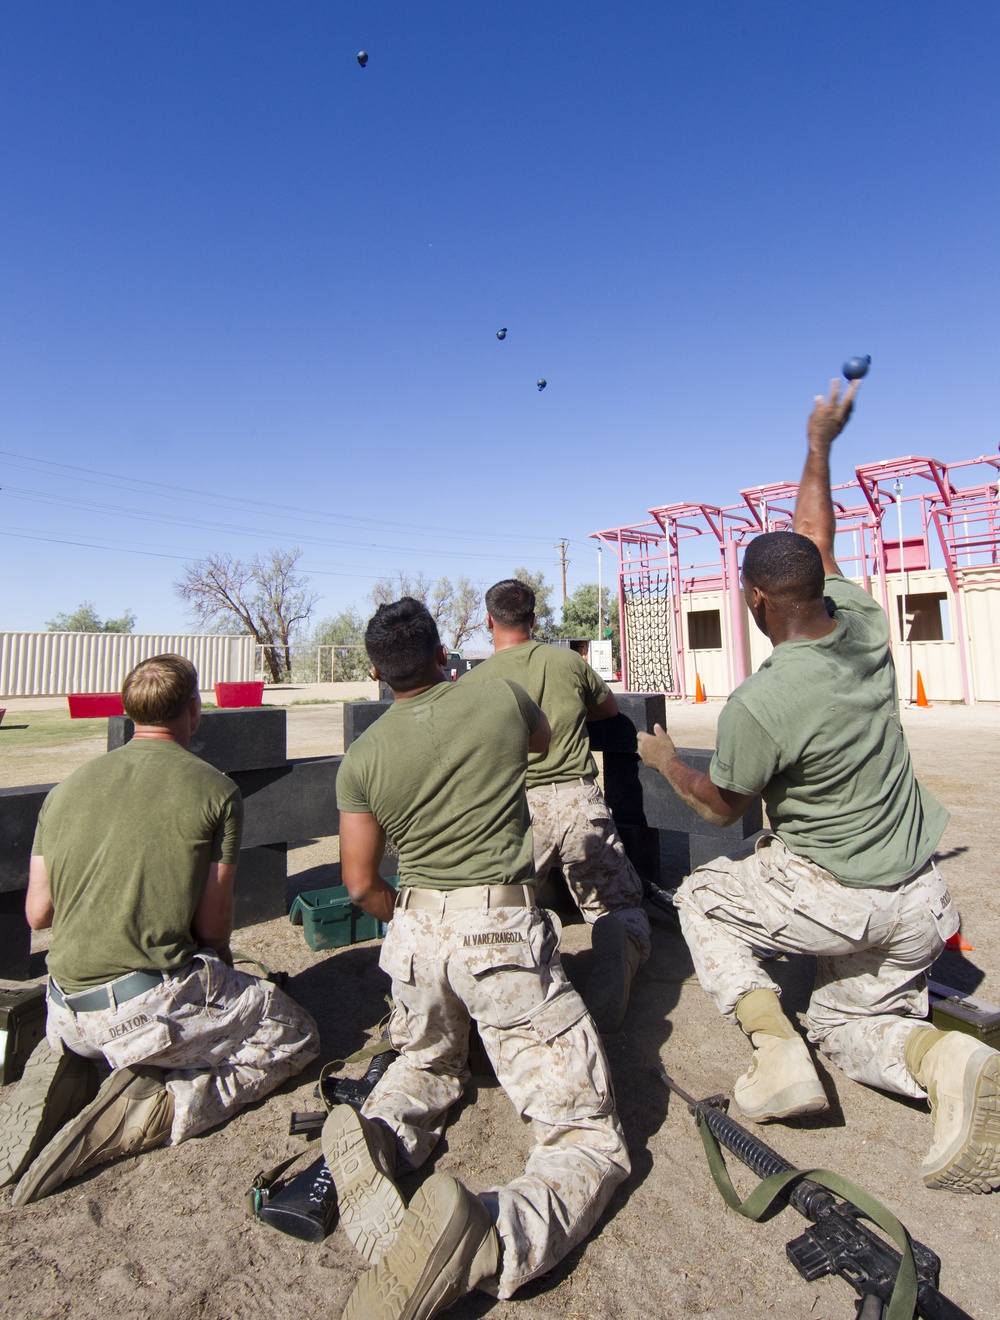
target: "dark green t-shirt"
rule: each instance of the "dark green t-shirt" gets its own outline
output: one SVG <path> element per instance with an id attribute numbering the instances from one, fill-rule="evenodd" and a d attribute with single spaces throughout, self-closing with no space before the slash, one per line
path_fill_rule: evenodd
<path id="1" fill-rule="evenodd" d="M 881 607 L 860 587 L 839 576 L 827 576 L 825 590 L 835 607 L 835 630 L 817 641 L 787 641 L 778 645 L 757 671 L 734 691 L 721 714 L 709 777 L 719 787 L 741 793 L 762 793 L 772 828 L 792 851 L 817 863 L 851 887 L 890 887 L 914 875 L 928 861 L 948 821 L 948 812 L 916 781 L 900 719 L 887 619 Z"/>
<path id="2" fill-rule="evenodd" d="M 347 750 L 337 777 L 337 802 L 341 812 L 371 812 L 398 849 L 400 887 L 451 889 L 468 885 L 533 883 L 534 875 L 530 822 L 524 788 L 528 738 L 538 727 L 540 712 L 524 691 L 514 684 L 500 680 L 485 684 L 440 683 L 417 696 L 398 701 Z"/>
<path id="3" fill-rule="evenodd" d="M 550 722 L 552 737 L 547 752 L 530 754 L 526 783 L 529 788 L 555 783 L 563 783 L 597 773 L 586 730 L 587 711 L 600 705 L 610 694 L 610 689 L 577 651 L 530 640 L 520 645 L 502 649 L 464 675 L 459 683 L 472 683 L 501 677 L 518 683 L 540 707 Z"/>
<path id="4" fill-rule="evenodd" d="M 173 742 L 138 739 L 85 765 L 51 790 L 41 809 L 32 852 L 45 858 L 55 913 L 48 968 L 59 987 L 69 992 L 82 990 L 136 970 L 174 970 L 188 963 L 198 947 L 190 928 L 212 862 L 236 863 L 239 851 L 243 809 L 238 787 L 225 775 Z"/>

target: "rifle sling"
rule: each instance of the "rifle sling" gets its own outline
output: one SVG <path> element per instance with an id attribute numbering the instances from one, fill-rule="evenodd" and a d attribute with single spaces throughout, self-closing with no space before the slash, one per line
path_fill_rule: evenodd
<path id="1" fill-rule="evenodd" d="M 249 1216 L 259 1218 L 258 1210 L 266 1200 L 272 1186 L 289 1168 L 310 1151 L 307 1149 L 289 1157 L 269 1169 L 259 1171 L 254 1179 L 252 1187 L 245 1195 L 244 1199 Z"/>
<path id="2" fill-rule="evenodd" d="M 807 1178 L 848 1201 L 865 1217 L 890 1236 L 900 1250 L 902 1258 L 885 1320 L 913 1320 L 917 1298 L 917 1281 L 916 1270 L 907 1230 L 891 1212 L 863 1189 L 841 1175 L 822 1169 L 801 1170 L 791 1169 L 766 1177 L 742 1203 L 729 1177 L 722 1150 L 700 1109 L 696 1117 L 712 1176 L 720 1193 L 731 1208 L 754 1222 L 759 1221 L 773 1203 L 790 1184 Z"/>

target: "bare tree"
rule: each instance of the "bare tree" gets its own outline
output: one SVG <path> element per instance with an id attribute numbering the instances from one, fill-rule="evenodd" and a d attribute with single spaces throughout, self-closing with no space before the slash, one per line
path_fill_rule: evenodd
<path id="1" fill-rule="evenodd" d="M 400 570 L 396 575 L 380 578 L 369 594 L 374 608 L 405 596 L 410 596 L 425 604 L 437 623 L 440 633 L 451 649 L 456 650 L 483 627 L 485 620 L 482 588 L 462 575 L 454 584 L 446 576 L 432 583 L 422 572 L 412 578 Z"/>
<path id="2" fill-rule="evenodd" d="M 450 648 L 456 650 L 484 627 L 486 615 L 482 588 L 463 576 L 459 578 L 453 586 L 447 578 L 442 578 L 437 587 L 442 603 L 442 613 L 438 617 L 439 629 L 443 624 L 446 634 L 451 637 Z"/>
<path id="3" fill-rule="evenodd" d="M 408 596 L 427 604 L 433 583 L 421 572 L 412 578 L 401 569 L 394 575 L 388 575 L 377 580 L 368 595 L 374 609 L 404 597 Z"/>
<path id="4" fill-rule="evenodd" d="M 232 620 L 239 624 L 239 631 L 251 634 L 263 648 L 264 661 L 274 683 L 288 681 L 291 674 L 291 644 L 298 628 L 308 620 L 317 598 L 304 577 L 295 571 L 303 551 L 274 549 L 247 562 L 229 554 L 211 554 L 185 567 L 182 579 L 174 587 L 200 626 L 211 629 Z"/>

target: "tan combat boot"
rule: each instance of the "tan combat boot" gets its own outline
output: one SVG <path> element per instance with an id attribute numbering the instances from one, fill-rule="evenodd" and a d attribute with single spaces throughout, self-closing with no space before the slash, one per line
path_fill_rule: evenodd
<path id="1" fill-rule="evenodd" d="M 749 1070 L 734 1083 L 733 1096 L 745 1117 L 758 1122 L 822 1112 L 828 1109 L 828 1101 L 807 1046 L 782 1011 L 776 993 L 769 988 L 760 988 L 745 995 L 736 1006 L 736 1014 L 744 1031 L 751 1039 L 755 1052 Z"/>
<path id="2" fill-rule="evenodd" d="M 322 1149 L 336 1190 L 340 1222 L 355 1247 L 365 1260 L 377 1262 L 389 1251 L 403 1218 L 407 1205 L 394 1180 L 396 1154 L 394 1134 L 382 1124 L 363 1117 L 348 1104 L 335 1106 L 326 1119 L 321 1136 Z"/>
<path id="3" fill-rule="evenodd" d="M 166 1089 L 159 1069 L 138 1067 L 118 1069 L 106 1080 L 93 1101 L 59 1132 L 34 1161 L 14 1191 L 12 1205 L 22 1205 L 41 1199 L 65 1182 L 100 1164 L 129 1155 L 135 1155 L 164 1144 L 169 1137 L 173 1115 L 173 1098 Z"/>
<path id="4" fill-rule="evenodd" d="M 454 1178 L 440 1173 L 432 1175 L 417 1191 L 405 1215 L 391 1250 L 377 1266 L 362 1275 L 343 1312 L 344 1320 L 428 1320 L 488 1279 L 496 1275 L 500 1266 L 499 1239 L 487 1207 Z"/>
<path id="5" fill-rule="evenodd" d="M 959 1031 L 940 1032 L 933 1028 L 917 1028 L 907 1040 L 906 1063 L 910 1072 L 927 1091 L 934 1125 L 934 1140 L 921 1166 L 921 1174 L 927 1187 L 965 1193 L 987 1193 L 1000 1187 L 1000 1052 Z"/>
<path id="6" fill-rule="evenodd" d="M 621 1028 L 628 1005 L 631 985 L 640 964 L 640 949 L 624 926 L 610 913 L 599 918 L 592 927 L 591 938 L 594 961 L 583 995 L 584 1001 L 600 1033 L 609 1035 Z"/>
<path id="7" fill-rule="evenodd" d="M 63 1047 L 54 1050 L 43 1037 L 27 1060 L 22 1078 L 9 1097 L 0 1104 L 0 1186 L 17 1181 L 38 1154 L 59 1130 L 93 1100 L 99 1088 L 99 1073 L 95 1062 L 72 1053 Z"/>

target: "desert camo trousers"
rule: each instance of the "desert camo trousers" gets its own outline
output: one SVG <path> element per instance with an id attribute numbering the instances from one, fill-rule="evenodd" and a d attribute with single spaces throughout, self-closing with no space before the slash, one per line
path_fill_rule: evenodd
<path id="1" fill-rule="evenodd" d="M 467 1079 L 470 1019 L 474 1019 L 498 1079 L 521 1118 L 530 1120 L 535 1144 L 522 1177 L 477 1195 L 490 1208 L 501 1243 L 500 1277 L 480 1285 L 502 1298 L 551 1268 L 594 1227 L 615 1188 L 630 1172 L 629 1156 L 617 1117 L 607 1064 L 600 1038 L 579 996 L 567 980 L 558 953 L 558 925 L 553 915 L 536 907 L 489 907 L 456 911 L 396 910 L 383 946 L 380 965 L 391 976 L 394 1005 L 389 1031 L 393 1046 L 401 1051 L 365 1104 L 363 1114 L 386 1124 L 395 1133 L 400 1166 L 418 1167 L 429 1155 L 444 1131 L 446 1111 L 461 1097 Z"/>
<path id="2" fill-rule="evenodd" d="M 918 875 L 891 890 L 845 887 L 819 866 L 790 852 L 779 838 L 765 834 L 750 855 L 736 860 L 722 857 L 692 872 L 675 896 L 682 928 L 699 980 L 724 1015 L 735 1022 L 735 1006 L 744 995 L 757 988 L 779 989 L 760 965 L 760 957 L 778 953 L 816 955 L 816 983 L 806 1015 L 807 1035 L 848 1077 L 911 1098 L 926 1094 L 904 1066 L 906 1037 L 929 1011 L 925 972 L 959 925 L 959 916 L 937 867 L 930 861 Z"/>
<path id="3" fill-rule="evenodd" d="M 591 775 L 568 782 L 532 787 L 527 790 L 534 840 L 534 865 L 539 884 L 557 860 L 573 897 L 588 925 L 609 913 L 626 928 L 639 950 L 642 963 L 650 954 L 650 924 L 643 908 L 642 882 L 626 854 L 604 797 Z"/>
<path id="4" fill-rule="evenodd" d="M 72 1052 L 92 1059 L 103 1058 L 113 1069 L 144 1064 L 164 1070 L 164 1081 L 175 1103 L 169 1144 L 173 1145 L 218 1125 L 242 1107 L 265 1096 L 312 1061 L 319 1052 L 318 1031 L 310 1015 L 273 984 L 231 968 L 216 957 L 200 952 L 185 970 L 116 1008 L 76 1014 L 48 999 L 47 1036 L 54 1048 L 61 1040 Z"/>

